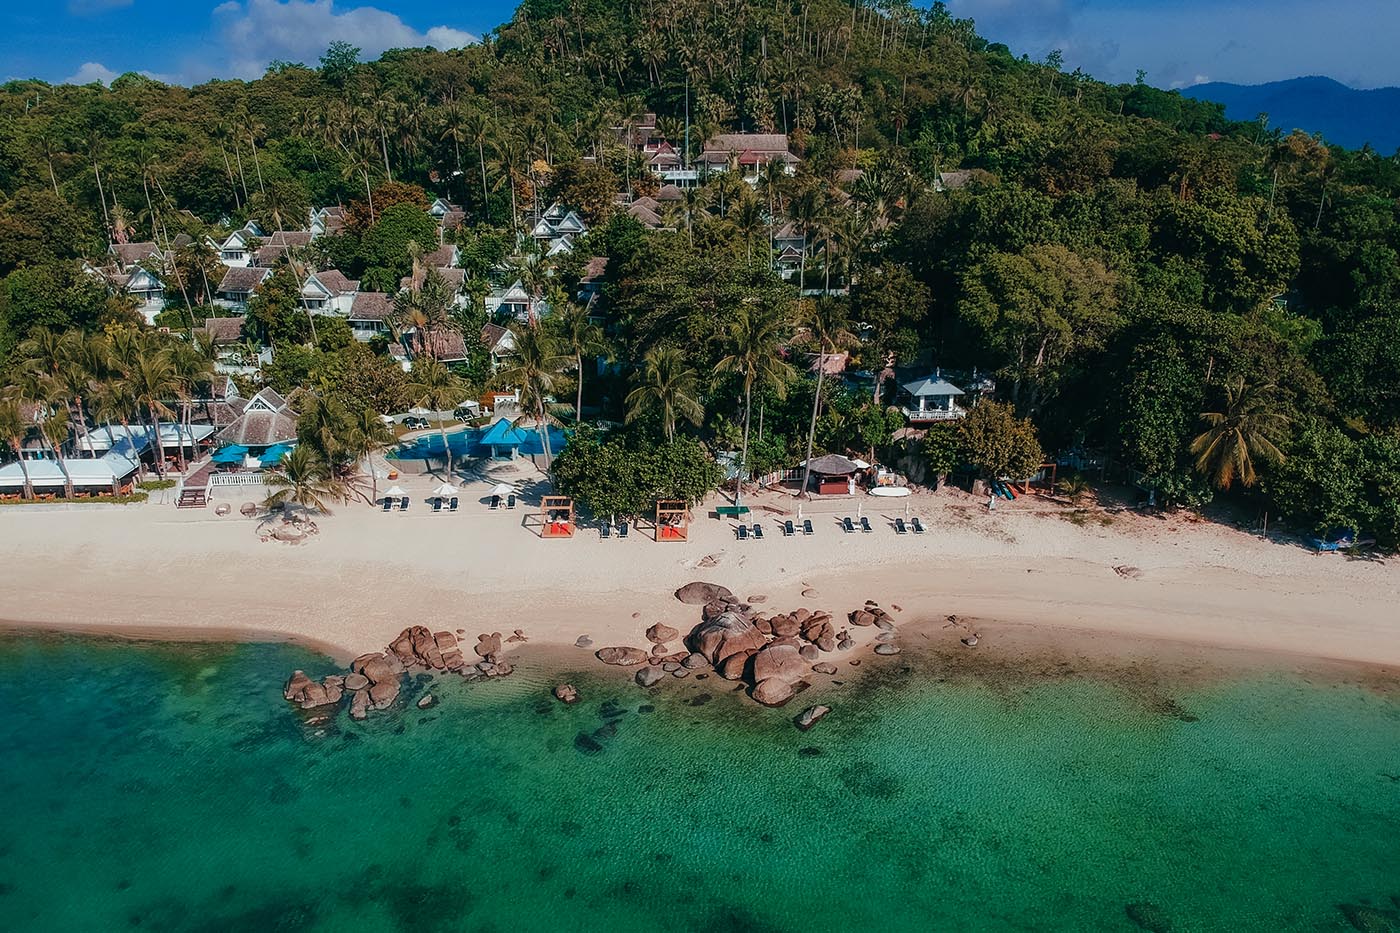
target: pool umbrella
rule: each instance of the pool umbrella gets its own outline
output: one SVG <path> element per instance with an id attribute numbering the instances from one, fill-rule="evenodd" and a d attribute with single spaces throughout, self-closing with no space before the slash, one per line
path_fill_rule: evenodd
<path id="1" fill-rule="evenodd" d="M 290 446 L 283 444 L 276 444 L 266 450 L 260 457 L 260 464 L 265 467 L 274 466 L 280 463 L 290 450 Z"/>
<path id="2" fill-rule="evenodd" d="M 515 493 L 515 488 L 509 484 L 501 483 L 494 487 L 491 491 L 490 495 L 499 496 L 507 496 Z"/>
<path id="3" fill-rule="evenodd" d="M 439 497 L 450 497 L 456 495 L 458 491 L 456 487 L 449 483 L 444 482 L 433 491 L 433 495 Z"/>
<path id="4" fill-rule="evenodd" d="M 211 457 L 211 462 L 225 464 L 241 464 L 249 449 L 241 445 L 230 445 L 221 449 Z"/>

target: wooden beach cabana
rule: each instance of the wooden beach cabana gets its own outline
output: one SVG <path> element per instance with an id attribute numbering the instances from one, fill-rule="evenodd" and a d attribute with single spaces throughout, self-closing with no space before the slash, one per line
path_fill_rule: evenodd
<path id="1" fill-rule="evenodd" d="M 573 536 L 575 527 L 575 514 L 573 498 L 565 496 L 543 496 L 541 504 L 541 538 L 568 538 Z"/>
<path id="2" fill-rule="evenodd" d="M 688 532 L 690 521 L 690 513 L 685 500 L 658 500 L 656 504 L 655 540 L 659 542 L 668 541 L 682 542 L 688 540 Z"/>

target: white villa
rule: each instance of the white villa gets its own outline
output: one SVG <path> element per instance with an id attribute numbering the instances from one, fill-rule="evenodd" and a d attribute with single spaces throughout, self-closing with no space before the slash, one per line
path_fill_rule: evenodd
<path id="1" fill-rule="evenodd" d="M 963 390 L 943 379 L 940 371 L 935 370 L 934 374 L 900 384 L 900 397 L 903 403 L 901 410 L 912 424 L 956 420 L 965 417 L 967 411 L 957 404 L 955 399 L 965 394 Z"/>

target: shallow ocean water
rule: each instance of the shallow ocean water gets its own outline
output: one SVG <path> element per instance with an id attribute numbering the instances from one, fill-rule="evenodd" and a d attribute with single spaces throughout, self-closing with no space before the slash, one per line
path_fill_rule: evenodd
<path id="1" fill-rule="evenodd" d="M 329 674 L 329 659 L 285 645 L 164 645 L 64 636 L 0 638 L 0 916 L 10 930 L 854 930 L 1352 930 L 1338 904 L 1367 905 L 1400 927 L 1400 694 L 1350 684 L 1259 672 L 1177 689 L 1163 705 L 1097 678 L 944 681 L 900 665 L 867 666 L 829 699 L 836 712 L 805 735 L 789 723 L 801 704 L 770 711 L 733 696 L 724 681 L 666 683 L 651 693 L 599 677 L 579 661 L 584 702 L 568 708 L 546 697 L 557 676 L 524 663 L 506 680 L 435 685 L 439 706 L 312 729 L 280 698 L 280 683 L 294 666 Z"/>

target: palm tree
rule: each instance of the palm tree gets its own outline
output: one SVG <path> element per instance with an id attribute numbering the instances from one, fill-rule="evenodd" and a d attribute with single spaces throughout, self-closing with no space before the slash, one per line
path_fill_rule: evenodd
<path id="1" fill-rule="evenodd" d="M 635 386 L 626 398 L 627 412 L 625 420 L 629 423 L 652 411 L 659 412 L 668 442 L 674 441 L 676 417 L 681 416 L 694 425 L 699 425 L 703 419 L 704 409 L 695 396 L 698 383 L 698 373 L 687 365 L 684 354 L 676 347 L 662 346 L 649 349 L 643 357 L 643 367 L 634 376 Z"/>
<path id="2" fill-rule="evenodd" d="M 447 366 L 436 360 L 416 363 L 411 371 L 412 381 L 405 387 L 417 404 L 439 412 L 453 409 L 468 395 L 467 390 L 461 379 L 449 370 Z M 448 478 L 453 474 L 453 458 L 443 421 L 439 420 L 439 428 L 444 447 Z"/>
<path id="3" fill-rule="evenodd" d="M 750 430 L 752 393 L 755 387 L 770 388 L 781 398 L 786 395 L 786 384 L 793 374 L 792 367 L 778 356 L 784 322 L 779 314 L 752 304 L 740 305 L 728 328 L 728 354 L 717 363 L 716 372 L 734 372 L 742 377 L 745 401 L 743 443 L 734 505 L 740 504 L 747 461 Z"/>
<path id="4" fill-rule="evenodd" d="M 562 349 L 572 354 L 577 377 L 577 392 L 575 412 L 575 423 L 581 422 L 581 410 L 584 374 L 583 357 L 601 353 L 605 348 L 602 330 L 590 319 L 587 309 L 575 302 L 569 301 L 561 290 L 556 290 L 551 300 L 553 309 L 552 324 Z"/>
<path id="5" fill-rule="evenodd" d="M 93 416 L 106 425 L 110 434 L 113 422 L 122 424 L 132 458 L 140 468 L 141 460 L 130 427 L 130 421 L 133 416 L 139 416 L 139 407 L 126 381 L 116 375 L 97 384 L 92 403 Z"/>
<path id="6" fill-rule="evenodd" d="M 788 207 L 788 214 L 804 238 L 802 262 L 799 271 L 799 294 L 805 290 L 805 271 L 809 250 L 808 242 L 820 224 L 825 211 L 825 200 L 819 189 L 809 185 L 791 198 Z"/>
<path id="7" fill-rule="evenodd" d="M 345 441 L 345 449 L 358 461 L 363 461 L 365 471 L 370 480 L 372 492 L 371 501 L 377 501 L 377 478 L 372 461 L 374 455 L 387 449 L 394 441 L 393 433 L 377 412 L 371 409 L 363 409 L 358 416 L 353 418 L 349 434 Z"/>
<path id="8" fill-rule="evenodd" d="M 554 389 L 556 375 L 572 360 L 559 354 L 551 335 L 538 326 L 519 328 L 514 338 L 515 346 L 510 368 L 501 370 L 494 379 L 497 383 L 513 387 L 519 391 L 521 407 L 536 419 L 546 459 L 546 473 L 552 465 L 552 453 L 548 431 L 549 416 L 548 401 Z"/>
<path id="9" fill-rule="evenodd" d="M 64 476 L 65 497 L 71 499 L 74 493 L 72 481 L 62 448 L 68 440 L 70 433 L 70 422 L 64 409 L 50 408 L 38 425 L 41 437 L 47 442 L 54 456 L 55 462 Z"/>
<path id="10" fill-rule="evenodd" d="M 753 262 L 753 239 L 760 234 L 768 224 L 761 204 L 757 197 L 750 195 L 735 202 L 730 212 L 730 220 L 739 236 L 744 240 L 746 247 L 746 261 Z"/>
<path id="11" fill-rule="evenodd" d="M 810 304 L 804 325 L 817 345 L 817 382 L 811 415 L 803 481 L 799 495 L 806 495 L 810 478 L 810 463 L 812 458 L 816 423 L 820 406 L 825 369 L 825 360 L 827 355 L 856 340 L 850 329 L 849 307 L 845 302 L 824 297 Z"/>
<path id="12" fill-rule="evenodd" d="M 146 410 L 151 431 L 151 440 L 158 454 L 156 462 L 158 475 L 164 476 L 165 448 L 159 426 L 160 417 L 173 415 L 165 400 L 178 396 L 182 391 L 180 379 L 168 348 L 151 347 L 139 355 L 126 377 L 128 389 L 138 406 Z"/>
<path id="13" fill-rule="evenodd" d="M 293 506 L 300 506 L 306 513 L 313 510 L 330 515 L 330 503 L 347 498 L 344 485 L 334 478 L 330 466 L 308 445 L 297 445 L 281 462 L 277 468 L 266 475 L 265 483 L 271 491 L 265 501 L 266 508 L 288 510 Z"/>
<path id="14" fill-rule="evenodd" d="M 0 400 L 0 435 L 10 447 L 20 465 L 23 478 L 23 496 L 27 499 L 34 498 L 33 486 L 28 472 L 27 463 L 23 456 L 23 442 L 32 424 L 23 415 L 20 405 L 17 401 L 10 399 Z"/>
<path id="15" fill-rule="evenodd" d="M 1245 487 L 1253 486 L 1257 479 L 1255 458 L 1281 463 L 1285 458 L 1278 446 L 1289 423 L 1288 417 L 1272 410 L 1274 385 L 1248 386 L 1241 377 L 1226 385 L 1224 410 L 1219 412 L 1203 412 L 1200 417 L 1207 428 L 1191 443 L 1190 450 L 1196 457 L 1196 468 L 1222 490 L 1228 490 L 1236 479 Z"/>
<path id="16" fill-rule="evenodd" d="M 191 424 L 193 407 L 192 401 L 201 389 L 208 389 L 214 378 L 215 371 L 213 359 L 201 350 L 201 346 L 180 341 L 171 348 L 171 362 L 175 376 L 179 382 L 180 421 L 179 440 L 177 454 L 182 474 L 186 466 L 184 450 L 187 445 L 193 450 L 194 445 Z"/>
<path id="17" fill-rule="evenodd" d="M 481 214 L 485 217 L 489 200 L 487 181 L 487 163 L 485 148 L 496 129 L 489 115 L 482 111 L 473 111 L 467 116 L 464 129 L 467 138 L 477 147 L 480 170 L 483 202 Z"/>

